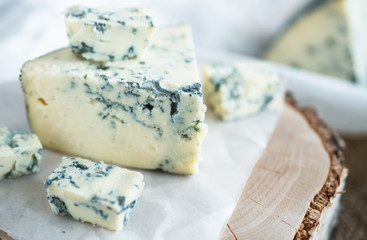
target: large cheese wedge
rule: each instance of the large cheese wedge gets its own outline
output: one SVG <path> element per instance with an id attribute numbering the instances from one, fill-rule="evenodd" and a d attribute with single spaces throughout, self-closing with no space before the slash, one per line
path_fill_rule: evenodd
<path id="1" fill-rule="evenodd" d="M 31 126 L 45 147 L 59 151 L 104 162 L 132 167 L 150 169 L 162 169 L 171 173 L 192 174 L 198 172 L 198 162 L 201 157 L 201 145 L 208 127 L 204 122 L 206 108 L 203 102 L 203 95 L 194 53 L 190 29 L 186 26 L 176 26 L 157 30 L 152 41 L 152 46 L 146 51 L 145 60 L 114 61 L 101 64 L 89 62 L 72 53 L 70 48 L 61 49 L 26 63 L 22 68 L 20 78 L 26 99 L 28 115 Z"/>

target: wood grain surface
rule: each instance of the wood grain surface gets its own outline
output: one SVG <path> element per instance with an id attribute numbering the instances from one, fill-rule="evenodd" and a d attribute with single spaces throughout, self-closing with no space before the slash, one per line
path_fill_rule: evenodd
<path id="1" fill-rule="evenodd" d="M 268 145 L 262 156 L 256 164 L 240 198 L 239 202 L 233 213 L 223 234 L 222 239 L 254 239 L 292 239 L 301 223 L 311 201 L 325 183 L 330 167 L 330 159 L 318 135 L 309 125 L 303 115 L 290 105 L 286 104 L 284 111 L 272 136 L 269 141 Z"/>

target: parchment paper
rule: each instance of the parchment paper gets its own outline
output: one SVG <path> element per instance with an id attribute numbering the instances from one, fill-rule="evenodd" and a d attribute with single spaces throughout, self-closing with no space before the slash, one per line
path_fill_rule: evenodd
<path id="1" fill-rule="evenodd" d="M 12 180 L 0 180 L 0 229 L 6 232 L 15 239 L 182 239 L 218 239 L 232 213 L 252 168 L 266 146 L 267 141 L 276 123 L 279 113 L 263 113 L 257 116 L 238 121 L 225 123 L 217 121 L 208 111 L 206 120 L 209 126 L 209 130 L 203 146 L 203 160 L 200 164 L 200 173 L 193 176 L 178 176 L 157 171 L 141 171 L 145 177 L 146 186 L 126 228 L 119 232 L 114 232 L 98 227 L 94 227 L 90 224 L 77 222 L 69 217 L 61 217 L 53 214 L 48 204 L 43 183 L 46 178 L 54 170 L 61 160 L 62 155 L 48 150 L 44 150 L 44 159 L 39 173 Z M 28 129 L 23 96 L 18 82 L 13 81 L 8 83 L 0 83 L 0 126 L 7 126 L 15 129 L 19 128 Z"/>

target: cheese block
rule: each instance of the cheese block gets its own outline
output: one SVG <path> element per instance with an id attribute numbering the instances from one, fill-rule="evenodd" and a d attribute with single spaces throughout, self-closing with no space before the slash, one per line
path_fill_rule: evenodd
<path id="1" fill-rule="evenodd" d="M 113 9 L 95 8 L 90 8 L 79 6 L 75 6 L 68 9 L 65 18 L 67 33 L 72 51 L 89 60 L 101 61 L 126 60 L 136 58 L 142 58 L 145 50 L 148 46 L 154 29 L 154 25 L 150 13 L 145 10 L 136 8 Z"/>
<path id="2" fill-rule="evenodd" d="M 353 0 L 334 0 L 328 1 L 324 0 L 315 2 L 296 18 L 270 46 L 264 54 L 265 59 L 289 65 L 303 69 L 328 75 L 341 79 L 367 86 L 367 48 L 364 43 L 367 39 L 367 29 L 364 25 L 367 13 L 367 4 L 365 1 Z"/>
<path id="3" fill-rule="evenodd" d="M 61 49 L 29 62 L 22 67 L 21 80 L 26 99 L 29 121 L 33 130 L 39 137 L 44 146 L 62 152 L 124 166 L 149 169 L 162 169 L 171 173 L 192 174 L 198 172 L 198 162 L 201 157 L 201 145 L 208 127 L 204 122 L 206 108 L 203 102 L 203 96 L 194 53 L 190 30 L 188 26 L 175 26 L 157 30 L 154 36 L 151 48 L 147 49 L 145 61 L 136 60 L 113 62 L 98 64 L 86 61 L 73 54 L 70 48 Z"/>
<path id="4" fill-rule="evenodd" d="M 4 178 L 16 178 L 25 175 L 38 172 L 40 169 L 40 164 L 43 158 L 42 155 L 42 146 L 37 136 L 26 132 L 21 130 L 16 131 L 12 131 L 11 129 L 5 127 L 0 129 L 0 180 Z"/>
<path id="5" fill-rule="evenodd" d="M 95 162 L 85 159 L 63 157 L 62 162 L 45 181 L 45 187 L 47 191 L 47 198 L 52 210 L 55 214 L 66 215 L 82 222 L 88 222 L 112 230 L 121 230 L 129 221 L 131 211 L 135 206 L 144 188 L 143 175 L 138 172 L 129 170 L 114 166 L 104 164 L 103 162 Z"/>
<path id="6" fill-rule="evenodd" d="M 284 84 L 276 70 L 264 63 L 258 62 L 240 62 L 231 64 L 223 64 L 219 63 L 213 64 L 203 64 L 202 68 L 204 79 L 204 90 L 207 102 L 210 107 L 219 118 L 223 120 L 233 120 L 257 114 L 265 110 L 274 109 L 282 106 L 284 89 Z"/>

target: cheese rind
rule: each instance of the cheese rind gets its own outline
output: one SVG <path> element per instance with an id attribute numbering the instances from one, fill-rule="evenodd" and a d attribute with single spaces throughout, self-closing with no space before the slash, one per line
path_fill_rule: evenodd
<path id="1" fill-rule="evenodd" d="M 102 162 L 95 162 L 85 159 L 63 157 L 62 162 L 45 181 L 45 187 L 47 191 L 47 198 L 54 214 L 67 215 L 81 222 L 87 222 L 98 225 L 111 230 L 121 230 L 129 221 L 131 211 L 135 206 L 143 190 L 144 186 L 143 176 L 141 173 L 105 164 Z"/>
<path id="2" fill-rule="evenodd" d="M 201 157 L 201 145 L 208 127 L 204 122 L 206 108 L 204 104 L 189 28 L 185 25 L 156 30 L 151 48 L 147 49 L 145 61 L 134 60 L 115 62 L 108 62 L 102 65 L 89 62 L 76 57 L 69 48 L 62 49 L 25 64 L 22 69 L 21 80 L 27 101 L 29 118 L 33 131 L 38 134 L 42 142 L 46 147 L 71 154 L 115 164 L 139 168 L 158 169 L 174 173 L 191 174 L 198 172 L 198 163 Z"/>
<path id="3" fill-rule="evenodd" d="M 75 6 L 68 9 L 65 18 L 66 27 L 71 49 L 76 53 L 89 60 L 98 61 L 128 60 L 135 58 L 142 58 L 145 50 L 149 46 L 154 27 L 151 15 L 145 10 L 136 8 L 114 9 L 90 8 L 79 6 Z"/>
<path id="4" fill-rule="evenodd" d="M 30 174 L 38 172 L 40 169 L 40 164 L 43 158 L 42 155 L 42 146 L 37 136 L 20 130 L 16 131 L 13 131 L 8 128 L 0 128 L 0 180 L 4 178 L 16 178 L 21 176 Z"/>
<path id="5" fill-rule="evenodd" d="M 204 90 L 207 102 L 216 115 L 223 120 L 234 120 L 253 115 L 266 110 L 277 108 L 282 106 L 282 102 L 284 89 L 283 82 L 277 72 L 272 68 L 264 63 L 256 62 L 243 62 L 231 64 L 204 64 L 202 67 L 204 78 Z"/>

